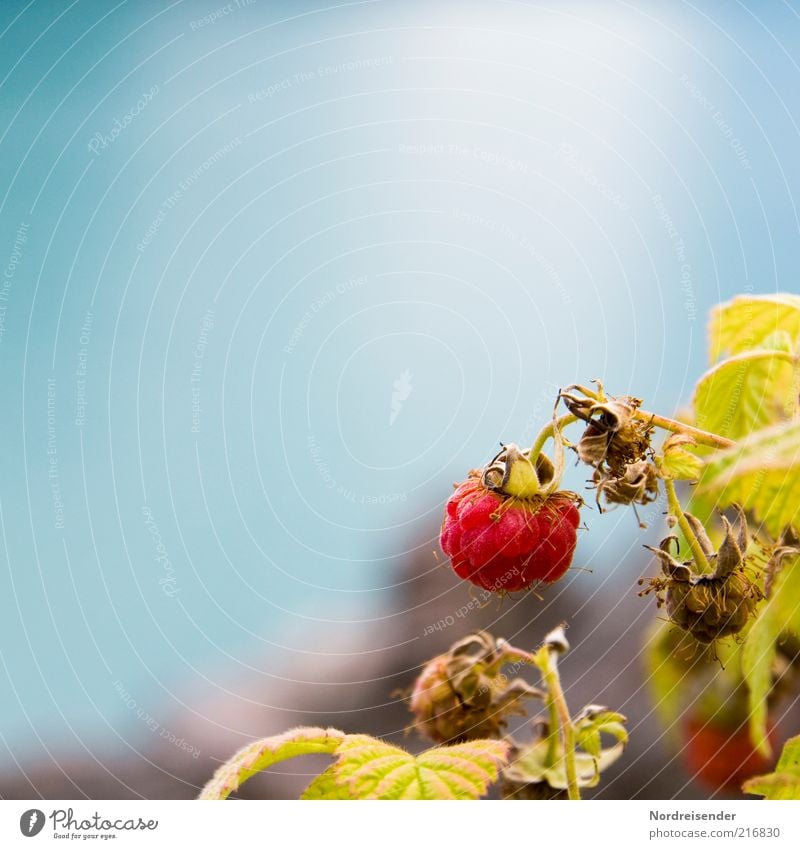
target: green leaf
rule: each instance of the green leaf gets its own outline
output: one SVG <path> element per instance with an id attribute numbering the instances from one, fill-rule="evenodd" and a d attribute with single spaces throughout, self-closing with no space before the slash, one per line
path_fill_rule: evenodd
<path id="1" fill-rule="evenodd" d="M 792 354 L 795 346 L 790 334 L 783 330 L 777 330 L 770 334 L 761 341 L 760 347 L 771 350 L 782 351 Z"/>
<path id="2" fill-rule="evenodd" d="M 291 730 L 283 734 L 258 740 L 244 747 L 217 769 L 213 777 L 206 785 L 198 798 L 205 800 L 223 800 L 255 774 L 278 762 L 302 755 L 316 753 L 334 753 L 346 737 L 344 733 L 335 729 L 310 728 L 306 727 Z"/>
<path id="3" fill-rule="evenodd" d="M 796 524 L 800 510 L 800 422 L 791 422 L 759 430 L 735 447 L 714 453 L 708 462 L 701 481 L 701 486 L 716 495 L 721 507 L 737 503 L 754 514 L 765 526 L 772 536 L 777 538 L 784 526 Z"/>
<path id="4" fill-rule="evenodd" d="M 485 793 L 489 785 L 498 780 L 499 769 L 507 763 L 511 744 L 503 740 L 477 740 L 451 746 L 434 747 L 417 756 L 416 760 L 420 776 L 429 771 L 436 774 L 445 783 L 451 785 L 453 798 L 478 798 Z M 435 796 L 432 798 L 448 798 L 443 796 Z"/>
<path id="5" fill-rule="evenodd" d="M 576 729 L 576 744 L 593 757 L 598 759 L 602 752 L 602 745 L 600 732 L 593 728 L 584 728 L 582 729 Z"/>
<path id="6" fill-rule="evenodd" d="M 588 705 L 573 720 L 576 742 L 583 751 L 576 750 L 575 759 L 578 787 L 595 787 L 599 781 L 600 774 L 620 757 L 628 740 L 628 734 L 624 724 L 626 719 L 623 715 L 595 705 Z M 554 758 L 552 753 L 550 735 L 543 729 L 538 737 L 529 745 L 519 750 L 513 764 L 504 771 L 504 776 L 511 782 L 529 784 L 545 781 L 552 789 L 566 789 L 568 785 L 562 744 L 560 738 Z M 617 742 L 609 747 L 603 748 L 602 737 L 605 733 Z"/>
<path id="7" fill-rule="evenodd" d="M 644 648 L 644 655 L 647 672 L 647 685 L 651 701 L 662 724 L 674 742 L 678 741 L 678 727 L 675 719 L 681 716 L 689 699 L 688 692 L 692 665 L 683 659 L 683 655 L 689 653 L 690 639 L 668 621 L 656 620 L 649 629 Z"/>
<path id="8" fill-rule="evenodd" d="M 415 757 L 404 750 L 363 735 L 351 735 L 344 740 L 337 751 L 337 762 L 324 780 L 313 781 L 303 798 L 348 798 L 393 800 L 476 799 L 485 794 L 489 785 L 497 780 L 499 768 L 507 762 L 510 745 L 502 740 L 477 740 L 450 746 L 433 747 Z"/>
<path id="9" fill-rule="evenodd" d="M 544 781 L 553 789 L 567 789 L 568 785 L 565 761 L 562 754 L 553 764 L 548 765 L 549 745 L 547 738 L 542 737 L 523 749 L 510 767 L 503 773 L 510 782 L 533 783 Z M 621 742 L 604 749 L 596 756 L 584 751 L 576 751 L 575 759 L 578 787 L 595 787 L 599 782 L 601 773 L 622 755 L 625 744 Z"/>
<path id="10" fill-rule="evenodd" d="M 354 798 L 351 794 L 348 782 L 340 779 L 335 764 L 329 767 L 318 776 L 313 779 L 301 796 L 302 800 L 349 800 Z"/>
<path id="11" fill-rule="evenodd" d="M 750 779 L 743 784 L 743 790 L 747 793 L 763 796 L 771 800 L 795 800 L 800 799 L 800 734 L 786 741 L 775 771 L 769 774 Z"/>
<path id="12" fill-rule="evenodd" d="M 582 749 L 599 763 L 603 753 L 602 742 L 602 734 L 607 734 L 619 742 L 624 744 L 628 742 L 628 733 L 624 725 L 626 718 L 621 714 L 592 705 L 583 709 L 582 713 L 574 719 L 576 742 Z"/>
<path id="13" fill-rule="evenodd" d="M 623 724 L 627 721 L 625 716 L 619 713 L 607 710 L 606 708 L 594 705 L 588 705 L 573 720 L 577 734 L 588 733 L 607 734 L 620 742 L 628 742 L 628 733 Z"/>
<path id="14" fill-rule="evenodd" d="M 755 621 L 746 636 L 742 656 L 742 669 L 748 688 L 750 719 L 750 734 L 753 744 L 767 756 L 772 752 L 767 738 L 768 700 L 773 684 L 773 669 L 779 639 L 789 629 L 800 635 L 800 557 L 792 557 L 785 560 L 774 580 L 770 597 L 761 608 Z"/>
<path id="15" fill-rule="evenodd" d="M 781 632 L 781 622 L 774 596 L 762 608 L 746 637 L 743 650 L 741 663 L 743 675 L 748 688 L 749 710 L 749 730 L 752 743 L 762 753 L 768 757 L 771 753 L 771 747 L 768 739 L 767 728 L 768 708 L 767 699 L 772 687 L 772 671 L 777 649 L 776 643 Z"/>
<path id="16" fill-rule="evenodd" d="M 328 777 L 315 780 L 303 795 L 306 799 L 321 798 L 327 799 L 342 798 L 377 798 L 373 793 L 382 779 L 394 775 L 396 770 L 414 765 L 414 756 L 402 749 L 390 745 L 367 735 L 350 735 L 337 752 L 339 757 L 332 767 L 323 774 L 330 773 Z"/>
<path id="17" fill-rule="evenodd" d="M 711 314 L 709 325 L 709 334 L 711 362 L 715 362 L 723 354 L 733 355 L 764 346 L 765 339 L 773 344 L 777 334 L 790 337 L 792 348 L 796 347 L 800 334 L 800 296 L 788 294 L 775 294 L 759 296 L 739 296 L 728 302 L 715 307 Z"/>
<path id="18" fill-rule="evenodd" d="M 682 434 L 672 434 L 664 442 L 661 455 L 656 458 L 659 471 L 663 477 L 675 480 L 698 480 L 702 472 L 703 464 L 702 459 L 690 451 L 687 447 L 696 445 L 695 441 L 689 436 Z"/>
<path id="19" fill-rule="evenodd" d="M 500 740 L 478 740 L 456 745 L 431 748 L 416 757 L 402 749 L 387 744 L 367 735 L 348 735 L 334 729 L 298 728 L 281 735 L 256 741 L 242 749 L 218 769 L 200 794 L 199 799 L 225 799 L 251 776 L 278 762 L 301 755 L 317 753 L 335 754 L 337 761 L 311 782 L 302 799 L 476 799 L 485 794 L 489 785 L 497 780 L 500 768 L 507 762 L 510 744 Z"/>
<path id="20" fill-rule="evenodd" d="M 772 597 L 776 604 L 777 614 L 784 629 L 793 631 L 795 635 L 800 636 L 800 557 L 793 557 L 786 560 L 782 565 L 779 572 L 774 581 Z"/>
<path id="21" fill-rule="evenodd" d="M 754 431 L 790 418 L 794 412 L 797 400 L 798 359 L 789 352 L 778 350 L 753 350 L 739 354 L 716 365 L 702 376 L 696 386 L 693 401 L 696 425 L 700 428 L 734 440 L 747 436 Z"/>

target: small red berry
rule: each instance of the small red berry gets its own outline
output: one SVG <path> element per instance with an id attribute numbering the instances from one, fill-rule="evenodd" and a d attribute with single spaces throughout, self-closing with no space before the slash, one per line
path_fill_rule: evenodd
<path id="1" fill-rule="evenodd" d="M 713 790 L 739 790 L 744 781 L 754 776 L 769 772 L 773 766 L 771 760 L 755 749 L 751 741 L 747 724 L 733 729 L 694 716 L 685 720 L 683 755 L 687 769 Z M 767 732 L 771 743 L 775 740 L 774 727 L 770 725 Z"/>
<path id="2" fill-rule="evenodd" d="M 452 566 L 457 575 L 487 590 L 512 592 L 524 589 L 538 581 L 550 583 L 562 577 L 570 566 L 574 554 L 580 517 L 578 507 L 582 501 L 575 493 L 561 492 L 545 495 L 536 492 L 534 465 L 511 444 L 483 471 L 473 471 L 467 480 L 458 485 L 447 503 L 440 538 L 441 548 L 450 557 Z"/>

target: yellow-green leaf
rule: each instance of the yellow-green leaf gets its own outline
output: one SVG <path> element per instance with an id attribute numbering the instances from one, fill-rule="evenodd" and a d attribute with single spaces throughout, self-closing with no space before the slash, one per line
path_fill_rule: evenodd
<path id="1" fill-rule="evenodd" d="M 354 798 L 351 794 L 349 784 L 339 778 L 335 764 L 329 767 L 315 778 L 311 782 L 301 796 L 301 800 L 350 800 Z"/>
<path id="2" fill-rule="evenodd" d="M 676 480 L 696 480 L 700 477 L 704 463 L 701 458 L 689 450 L 689 446 L 696 446 L 695 441 L 689 436 L 682 434 L 672 434 L 664 442 L 661 455 L 656 458 L 659 471 L 665 478 Z"/>
<path id="3" fill-rule="evenodd" d="M 337 761 L 332 770 L 340 787 L 347 787 L 350 798 L 394 800 L 476 799 L 485 794 L 489 785 L 497 780 L 499 769 L 506 763 L 510 746 L 507 742 L 499 740 L 477 740 L 450 746 L 433 747 L 415 757 L 404 750 L 363 735 L 349 735 L 337 751 Z M 307 795 L 306 798 L 342 798 L 334 795 Z M 332 792 L 331 788 L 313 788 L 313 793 Z"/>
<path id="4" fill-rule="evenodd" d="M 739 296 L 728 302 L 715 307 L 712 311 L 709 324 L 710 360 L 714 362 L 723 354 L 732 355 L 764 346 L 764 342 L 777 334 L 787 334 L 795 348 L 800 337 L 800 296 L 782 293 L 772 295 L 750 296 Z"/>
<path id="5" fill-rule="evenodd" d="M 784 559 L 773 582 L 770 597 L 760 608 L 756 619 L 746 636 L 742 656 L 742 669 L 748 688 L 750 719 L 750 734 L 753 745 L 768 756 L 771 750 L 767 735 L 768 705 L 767 700 L 773 685 L 773 667 L 780 637 L 790 629 L 800 634 L 800 557 L 795 556 Z"/>
<path id="6" fill-rule="evenodd" d="M 741 661 L 742 670 L 748 689 L 749 710 L 749 731 L 753 745 L 767 757 L 772 753 L 767 733 L 768 706 L 767 699 L 772 686 L 772 670 L 777 648 L 777 641 L 781 631 L 781 624 L 775 597 L 763 605 L 758 616 L 746 636 Z"/>
<path id="7" fill-rule="evenodd" d="M 688 661 L 684 658 L 693 656 L 690 638 L 669 622 L 657 618 L 649 628 L 644 647 L 644 655 L 647 672 L 647 686 L 652 704 L 669 736 L 677 743 L 679 728 L 675 718 L 680 717 L 691 697 L 689 685 L 694 664 L 692 659 Z"/>
<path id="8" fill-rule="evenodd" d="M 456 745 L 431 748 L 416 756 L 367 735 L 348 735 L 334 729 L 298 728 L 281 735 L 256 741 L 241 750 L 219 768 L 200 794 L 200 799 L 224 799 L 254 774 L 280 761 L 305 754 L 320 753 L 335 754 L 337 761 L 311 782 L 302 799 L 476 799 L 485 794 L 489 785 L 497 780 L 500 768 L 507 762 L 510 744 L 501 740 L 478 740 Z"/>
<path id="9" fill-rule="evenodd" d="M 790 334 L 783 330 L 777 330 L 763 339 L 760 346 L 765 349 L 780 351 L 790 353 L 794 353 L 795 344 Z"/>
<path id="10" fill-rule="evenodd" d="M 696 425 L 700 428 L 734 440 L 747 436 L 754 431 L 790 418 L 794 414 L 797 398 L 798 358 L 786 351 L 772 350 L 754 350 L 744 352 L 723 361 L 704 374 L 697 383 L 693 400 Z"/>
<path id="11" fill-rule="evenodd" d="M 743 790 L 750 794 L 763 796 L 771 800 L 795 800 L 800 799 L 800 734 L 786 741 L 781 756 L 773 773 L 753 778 L 743 783 Z"/>
<path id="12" fill-rule="evenodd" d="M 700 484 L 716 496 L 720 507 L 738 503 L 753 513 L 776 539 L 786 525 L 796 525 L 800 511 L 800 422 L 784 423 L 755 432 L 737 446 L 714 453 L 708 462 Z"/>
<path id="13" fill-rule="evenodd" d="M 224 799 L 255 774 L 278 762 L 302 755 L 316 753 L 334 753 L 346 736 L 343 732 L 333 729 L 311 728 L 295 728 L 283 734 L 258 740 L 244 747 L 217 769 L 213 777 L 202 790 L 199 798 L 206 800 L 219 800 Z"/>
<path id="14" fill-rule="evenodd" d="M 548 764 L 549 754 L 549 745 L 547 737 L 538 739 L 521 751 L 510 767 L 503 773 L 509 781 L 521 783 L 533 783 L 544 781 L 553 789 L 567 789 L 568 785 L 565 760 L 561 755 L 552 764 Z M 623 754 L 625 743 L 620 742 L 600 751 L 597 756 L 586 751 L 575 751 L 575 760 L 577 783 L 579 787 L 588 788 L 596 786 L 599 782 L 601 773 Z"/>
<path id="15" fill-rule="evenodd" d="M 574 719 L 576 744 L 599 763 L 603 753 L 602 735 L 606 734 L 612 737 L 618 742 L 624 744 L 628 743 L 628 732 L 624 725 L 626 718 L 621 714 L 592 705 L 584 709 L 579 716 Z"/>
<path id="16" fill-rule="evenodd" d="M 773 585 L 772 596 L 775 602 L 779 618 L 784 630 L 792 630 L 796 636 L 800 636 L 800 557 L 795 556 L 787 559 L 782 565 Z"/>
<path id="17" fill-rule="evenodd" d="M 600 733 L 597 729 L 590 727 L 580 729 L 576 729 L 575 736 L 577 745 L 594 758 L 599 758 L 602 751 L 602 742 Z"/>

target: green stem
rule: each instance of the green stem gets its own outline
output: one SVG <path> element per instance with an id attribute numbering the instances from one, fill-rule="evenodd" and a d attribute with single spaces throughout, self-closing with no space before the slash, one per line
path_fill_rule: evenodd
<path id="1" fill-rule="evenodd" d="M 688 521 L 685 516 L 675 490 L 674 482 L 668 478 L 663 481 L 667 496 L 670 512 L 676 519 L 680 528 L 690 547 L 698 570 L 702 573 L 712 571 L 707 558 Z"/>
<path id="2" fill-rule="evenodd" d="M 529 451 L 529 458 L 531 462 L 535 464 L 536 459 L 541 452 L 546 441 L 554 436 L 556 426 L 560 430 L 577 420 L 576 416 L 572 414 L 565 414 L 556 420 L 548 422 L 541 430 L 537 436 Z"/>
<path id="3" fill-rule="evenodd" d="M 692 438 L 696 443 L 719 449 L 734 447 L 736 442 L 708 431 L 704 431 L 687 424 L 643 410 L 634 410 L 634 418 L 673 432 L 683 434 Z"/>
<path id="4" fill-rule="evenodd" d="M 558 752 L 559 730 L 560 723 L 558 711 L 554 699 L 550 696 L 548 691 L 547 706 L 549 717 L 549 729 L 548 746 L 546 756 L 546 766 L 551 767 L 556 763 Z"/>
<path id="5" fill-rule="evenodd" d="M 544 680 L 549 696 L 549 701 L 552 705 L 551 718 L 557 723 L 556 727 L 560 732 L 563 742 L 568 794 L 570 800 L 580 800 L 580 794 L 577 781 L 577 772 L 575 758 L 575 732 L 569 713 L 565 697 L 561 686 L 556 663 L 556 651 L 548 648 L 547 653 L 548 658 L 546 666 L 542 671 Z"/>
<path id="6" fill-rule="evenodd" d="M 605 403 L 606 399 L 604 392 L 600 386 L 600 392 L 596 392 L 580 384 L 575 384 L 568 387 L 566 391 L 577 390 L 586 397 L 589 398 L 597 403 Z"/>

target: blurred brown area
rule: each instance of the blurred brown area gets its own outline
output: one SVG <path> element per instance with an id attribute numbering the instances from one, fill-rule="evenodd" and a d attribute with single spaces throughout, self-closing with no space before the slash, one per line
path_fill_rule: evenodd
<path id="1" fill-rule="evenodd" d="M 325 653 L 308 652 L 282 671 L 270 658 L 263 663 L 272 673 L 269 686 L 242 681 L 236 692 L 197 702 L 187 693 L 184 701 L 194 709 L 169 717 L 169 727 L 179 729 L 187 741 L 202 741 L 198 758 L 145 732 L 125 750 L 51 758 L 44 756 L 22 763 L 6 763 L 0 772 L 0 798 L 115 799 L 119 798 L 192 799 L 219 764 L 247 742 L 301 725 L 335 726 L 346 731 L 369 733 L 416 751 L 427 745 L 408 731 L 410 716 L 399 690 L 409 689 L 422 663 L 475 629 L 485 629 L 521 648 L 535 648 L 551 628 L 565 621 L 572 649 L 561 662 L 563 684 L 573 712 L 588 703 L 607 705 L 627 715 L 631 741 L 622 759 L 605 773 L 599 787 L 585 794 L 597 798 L 709 798 L 709 791 L 691 781 L 655 716 L 644 684 L 645 674 L 641 657 L 643 637 L 655 614 L 655 607 L 637 596 L 634 576 L 602 587 L 603 577 L 574 568 L 563 581 L 541 592 L 485 601 L 435 559 L 430 541 L 420 543 L 399 568 L 390 611 L 352 640 L 337 633 L 316 633 Z M 310 779 L 328 764 L 327 758 L 314 756 L 287 761 L 251 779 L 242 789 L 241 798 L 297 798 Z M 518 739 L 525 739 L 524 719 L 513 730 Z"/>

